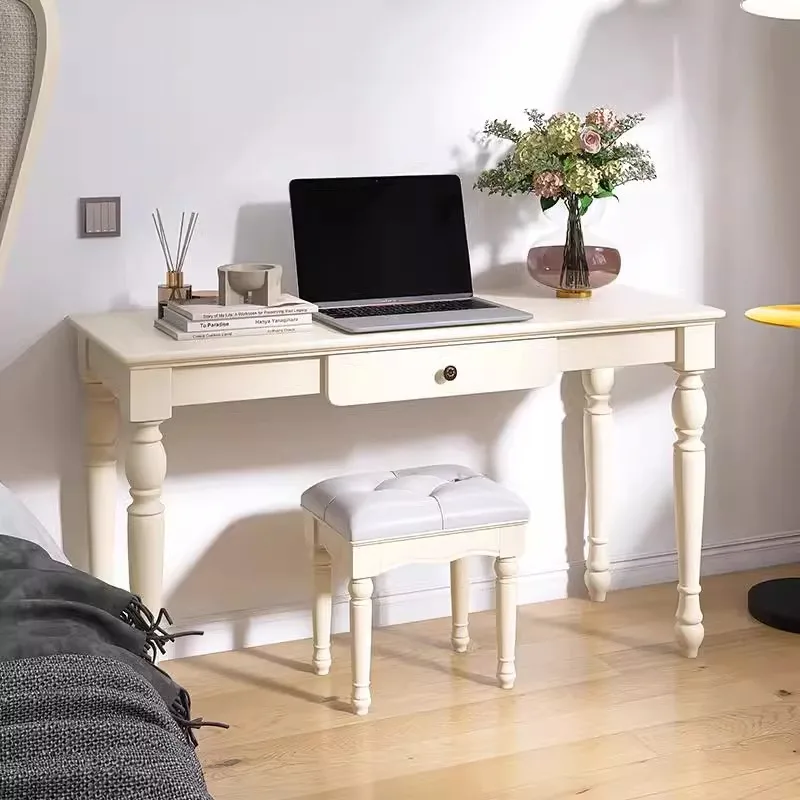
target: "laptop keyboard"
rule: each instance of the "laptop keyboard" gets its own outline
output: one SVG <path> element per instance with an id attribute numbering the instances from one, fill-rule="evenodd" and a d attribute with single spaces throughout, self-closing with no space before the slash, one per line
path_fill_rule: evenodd
<path id="1" fill-rule="evenodd" d="M 324 308 L 321 312 L 330 317 L 339 319 L 348 318 L 382 316 L 404 314 L 449 311 L 464 311 L 489 308 L 488 303 L 472 298 L 461 300 L 421 302 L 417 303 L 404 303 L 368 306 L 358 306 L 343 308 Z"/>

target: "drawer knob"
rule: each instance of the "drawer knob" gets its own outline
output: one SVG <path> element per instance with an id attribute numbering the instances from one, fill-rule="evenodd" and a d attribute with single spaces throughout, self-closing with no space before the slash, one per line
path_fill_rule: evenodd
<path id="1" fill-rule="evenodd" d="M 457 368 L 451 365 L 444 368 L 442 374 L 445 381 L 451 382 L 455 380 L 458 374 Z"/>

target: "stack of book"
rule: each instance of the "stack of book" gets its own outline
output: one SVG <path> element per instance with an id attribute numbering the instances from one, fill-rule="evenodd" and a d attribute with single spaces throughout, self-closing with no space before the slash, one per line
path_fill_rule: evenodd
<path id="1" fill-rule="evenodd" d="M 171 301 L 164 306 L 162 318 L 156 319 L 154 323 L 157 329 L 177 340 L 183 341 L 253 335 L 264 335 L 293 332 L 311 325 L 313 313 L 318 310 L 317 306 L 290 295 L 284 295 L 281 303 L 273 306 L 243 305 L 224 306 L 215 304 Z"/>

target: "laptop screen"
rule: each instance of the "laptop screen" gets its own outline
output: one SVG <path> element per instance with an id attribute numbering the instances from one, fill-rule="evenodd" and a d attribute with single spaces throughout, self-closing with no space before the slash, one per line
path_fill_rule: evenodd
<path id="1" fill-rule="evenodd" d="M 460 179 L 455 174 L 388 177 L 299 179 L 289 183 L 299 292 L 303 299 L 317 303 L 331 303 L 450 294 L 472 294 L 472 282 Z"/>

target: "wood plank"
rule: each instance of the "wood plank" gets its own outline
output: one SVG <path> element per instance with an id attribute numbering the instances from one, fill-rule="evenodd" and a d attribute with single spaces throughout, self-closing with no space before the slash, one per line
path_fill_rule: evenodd
<path id="1" fill-rule="evenodd" d="M 676 792 L 707 782 L 769 769 L 792 767 L 798 762 L 796 737 L 787 735 L 778 735 L 723 748 L 707 748 L 663 757 L 633 764 L 614 766 L 586 774 L 577 774 L 566 779 L 545 775 L 537 778 L 523 787 L 495 795 L 498 800 L 561 800 L 586 795 L 594 800 L 636 800 L 659 792 L 673 798 Z"/>
<path id="2" fill-rule="evenodd" d="M 543 770 L 565 780 L 574 772 L 576 763 L 583 769 L 592 770 L 634 763 L 652 758 L 652 754 L 632 736 L 616 735 L 541 750 L 520 752 L 490 759 L 479 759 L 462 764 L 455 770 L 451 767 L 403 775 L 387 780 L 375 780 L 375 771 L 370 766 L 370 777 L 366 782 L 355 786 L 337 781 L 337 775 L 327 772 L 318 776 L 304 776 L 294 783 L 287 794 L 278 797 L 310 797 L 329 800 L 355 798 L 443 798 L 447 797 L 496 798 L 499 791 L 524 786 L 532 775 Z M 209 777 L 217 792 L 229 799 L 244 800 L 248 796 L 235 776 L 219 777 L 210 770 Z M 414 756 L 399 753 L 392 747 L 393 754 L 400 762 L 413 760 Z M 271 774 L 263 774 L 262 785 L 273 785 Z"/>
<path id="3" fill-rule="evenodd" d="M 800 763 L 786 767 L 760 770 L 746 774 L 683 788 L 676 791 L 662 792 L 640 796 L 649 800 L 796 800 L 800 795 Z"/>
<path id="4" fill-rule="evenodd" d="M 800 706 L 794 693 L 771 704 L 740 708 L 723 714 L 704 717 L 694 720 L 655 726 L 636 732 L 637 738 L 657 754 L 662 755 L 711 747 L 731 745 L 739 742 L 776 734 L 790 730 L 800 730 Z"/>

